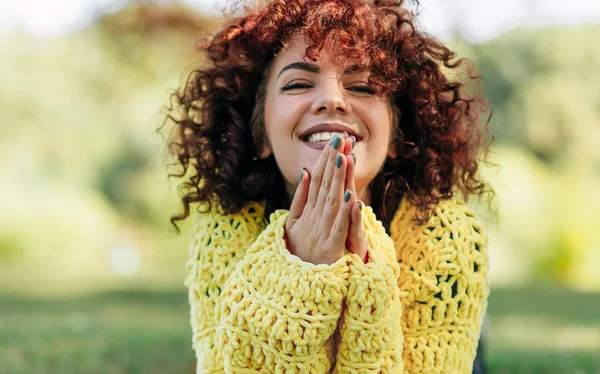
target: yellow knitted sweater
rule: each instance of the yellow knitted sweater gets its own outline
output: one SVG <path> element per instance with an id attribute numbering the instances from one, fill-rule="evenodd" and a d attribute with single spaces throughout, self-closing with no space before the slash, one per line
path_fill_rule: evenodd
<path id="1" fill-rule="evenodd" d="M 387 234 L 370 207 L 365 206 L 362 212 L 363 224 L 368 242 L 368 263 L 364 264 L 357 255 L 349 253 L 332 265 L 306 263 L 285 249 L 284 226 L 289 211 L 279 210 L 270 215 L 269 223 L 263 218 L 264 204 L 253 203 L 237 214 L 225 215 L 215 203 L 211 212 L 195 215 L 189 250 L 191 258 L 187 264 L 188 275 L 184 284 L 188 286 L 194 349 L 198 360 L 196 373 L 471 373 L 488 295 L 486 238 L 476 217 L 460 199 L 442 200 L 426 224 L 418 225 L 412 220 L 417 210 L 403 198 L 390 226 L 391 237 Z"/>

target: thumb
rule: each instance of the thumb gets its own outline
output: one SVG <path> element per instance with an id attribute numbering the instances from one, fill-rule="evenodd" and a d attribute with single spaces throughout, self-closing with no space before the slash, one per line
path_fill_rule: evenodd
<path id="1" fill-rule="evenodd" d="M 290 212 L 288 216 L 288 220 L 291 220 L 292 225 L 302 215 L 308 196 L 308 189 L 310 181 L 310 175 L 308 171 L 304 168 L 302 168 L 298 176 L 299 183 L 298 185 L 290 207 Z"/>

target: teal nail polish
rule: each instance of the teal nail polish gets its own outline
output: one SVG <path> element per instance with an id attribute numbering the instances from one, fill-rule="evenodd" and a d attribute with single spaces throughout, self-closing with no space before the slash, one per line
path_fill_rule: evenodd
<path id="1" fill-rule="evenodd" d="M 344 195 L 344 202 L 348 202 L 349 201 L 351 196 L 351 192 L 348 190 L 347 189 Z"/>
<path id="2" fill-rule="evenodd" d="M 356 165 L 356 155 L 352 153 L 353 159 L 354 161 L 354 165 Z"/>
<path id="3" fill-rule="evenodd" d="M 342 163 L 342 157 L 339 153 L 336 158 L 336 167 L 339 168 L 341 167 Z"/>
<path id="4" fill-rule="evenodd" d="M 337 134 L 335 134 L 330 141 L 332 146 L 334 150 L 336 150 L 340 147 L 341 141 L 341 137 Z"/>
<path id="5" fill-rule="evenodd" d="M 300 169 L 300 171 L 298 175 L 298 182 L 301 183 L 303 178 L 303 169 Z"/>
<path id="6" fill-rule="evenodd" d="M 351 139 L 352 137 L 352 149 L 354 149 L 356 142 L 356 136 L 355 138 L 352 134 Z"/>

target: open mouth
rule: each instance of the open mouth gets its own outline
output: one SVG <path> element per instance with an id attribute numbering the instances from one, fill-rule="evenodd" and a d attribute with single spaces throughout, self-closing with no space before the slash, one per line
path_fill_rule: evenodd
<path id="1" fill-rule="evenodd" d="M 302 143 L 307 146 L 314 149 L 320 150 L 324 149 L 328 142 L 329 141 L 312 142 L 308 142 L 304 140 L 302 140 Z"/>
<path id="2" fill-rule="evenodd" d="M 299 139 L 307 146 L 311 148 L 320 150 L 324 148 L 329 143 L 331 139 L 336 133 L 317 133 L 302 137 Z M 356 142 L 357 143 L 362 139 L 357 139 Z M 343 134 L 337 133 L 338 134 L 343 137 Z"/>
<path id="3" fill-rule="evenodd" d="M 343 133 L 333 132 L 318 132 L 320 133 L 315 133 L 299 138 L 304 142 L 309 143 L 313 143 L 317 144 L 322 143 L 326 143 L 330 141 L 333 137 L 336 134 L 340 135 L 343 139 L 344 135 Z M 356 138 L 355 136 L 356 142 L 358 142 L 363 139 L 359 138 Z"/>

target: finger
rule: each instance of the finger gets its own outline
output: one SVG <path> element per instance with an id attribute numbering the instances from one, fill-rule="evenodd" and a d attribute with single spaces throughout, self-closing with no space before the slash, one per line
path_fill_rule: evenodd
<path id="1" fill-rule="evenodd" d="M 345 155 L 349 155 L 353 150 L 355 143 L 355 138 L 354 136 L 350 136 L 344 140 L 344 153 Z"/>
<path id="2" fill-rule="evenodd" d="M 291 203 L 290 210 L 288 217 L 292 224 L 302 215 L 305 206 L 307 201 L 308 195 L 308 187 L 310 180 L 310 175 L 306 169 L 302 168 L 300 171 L 298 178 L 299 178 L 299 183 L 296 189 L 295 194 Z"/>
<path id="3" fill-rule="evenodd" d="M 342 202 L 345 185 L 345 180 L 347 161 L 345 156 L 340 152 L 336 157 L 336 161 L 332 184 L 327 196 L 325 204 L 322 210 L 323 214 L 321 223 L 331 231 L 331 229 L 340 209 L 340 206 Z"/>
<path id="4" fill-rule="evenodd" d="M 363 234 L 362 220 L 361 207 L 362 203 L 360 201 L 356 201 L 352 206 L 350 212 L 350 223 L 349 227 L 348 238 L 353 244 L 352 249 L 349 248 L 351 252 L 355 253 L 362 238 Z"/>
<path id="5" fill-rule="evenodd" d="M 318 210 L 322 211 L 325 207 L 333 179 L 336 166 L 337 155 L 341 153 L 343 145 L 342 138 L 336 133 L 331 139 L 329 146 L 331 147 L 321 182 L 317 189 L 318 195 L 315 207 Z"/>
<path id="6" fill-rule="evenodd" d="M 308 192 L 307 206 L 314 207 L 316 206 L 320 187 L 327 164 L 329 159 L 330 153 L 334 152 L 331 148 L 331 141 L 325 147 L 321 153 L 310 175 L 309 194 Z"/>
<path id="7" fill-rule="evenodd" d="M 355 193 L 356 191 L 354 181 L 354 173 L 356 162 L 356 158 L 355 153 L 350 153 L 353 151 L 356 144 L 356 140 L 354 136 L 349 136 L 347 147 L 348 146 L 349 151 L 345 153 L 348 155 L 348 170 L 346 176 L 346 187 Z"/>
<path id="8" fill-rule="evenodd" d="M 356 154 L 352 153 L 347 157 L 348 161 L 348 165 L 347 168 L 345 184 L 346 188 L 353 192 L 356 196 L 355 177 L 355 168 L 357 159 L 356 158 Z"/>
<path id="9" fill-rule="evenodd" d="M 335 219 L 333 228 L 332 233 L 330 236 L 331 240 L 335 243 L 345 243 L 349 232 L 350 216 L 350 210 L 353 202 L 355 198 L 352 192 L 347 189 L 344 193 L 343 202 Z"/>
<path id="10" fill-rule="evenodd" d="M 364 234 L 364 229 L 362 223 L 362 216 L 361 209 L 362 203 L 359 201 L 352 206 L 350 215 L 351 219 L 348 236 L 347 237 L 346 246 L 350 252 L 356 254 L 362 259 L 364 263 L 368 263 L 368 244 Z"/>

